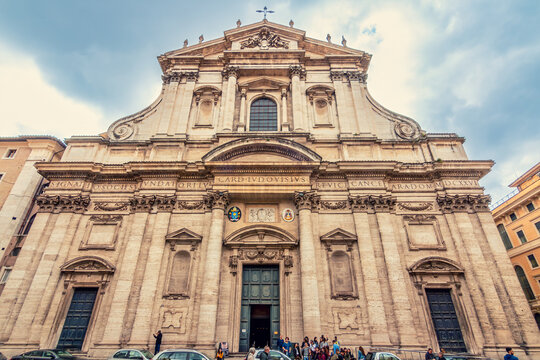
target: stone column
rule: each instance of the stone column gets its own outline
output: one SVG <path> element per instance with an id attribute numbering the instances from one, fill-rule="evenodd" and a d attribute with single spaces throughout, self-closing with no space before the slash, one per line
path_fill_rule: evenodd
<path id="1" fill-rule="evenodd" d="M 237 129 L 238 132 L 244 132 L 246 129 L 246 105 L 247 89 L 242 87 L 241 92 L 241 99 L 240 112 L 239 123 Z"/>
<path id="2" fill-rule="evenodd" d="M 342 136 L 344 135 L 348 136 L 352 135 L 354 128 L 354 112 L 352 107 L 349 103 L 349 95 L 343 85 L 343 81 L 344 73 L 341 71 L 331 71 L 330 73 L 331 79 L 333 83 L 336 95 L 336 105 L 339 116 L 340 132 Z"/>
<path id="3" fill-rule="evenodd" d="M 311 208 L 318 203 L 319 199 L 315 192 L 296 192 L 294 198 L 295 204 L 299 212 L 300 240 L 301 287 L 302 297 L 303 325 L 304 330 L 303 335 L 307 336 L 311 338 L 321 333 L 321 316 L 318 292 L 317 273 L 315 264 L 317 258 L 315 252 L 312 218 L 311 217 L 312 213 Z"/>
<path id="4" fill-rule="evenodd" d="M 303 116 L 302 97 L 301 89 L 300 84 L 300 80 L 301 76 L 305 76 L 305 71 L 299 64 L 294 66 L 290 66 L 289 71 L 291 79 L 292 104 L 293 116 L 293 121 L 294 131 L 305 131 L 306 128 Z"/>
<path id="5" fill-rule="evenodd" d="M 385 311 L 383 297 L 383 291 L 379 279 L 380 274 L 372 261 L 366 261 L 366 259 L 375 259 L 376 256 L 372 242 L 376 240 L 371 237 L 369 221 L 367 213 L 368 209 L 366 205 L 367 196 L 358 196 L 348 198 L 352 208 L 355 228 L 358 239 L 358 248 L 361 255 L 361 259 L 360 263 L 364 281 L 364 288 L 368 289 L 366 294 L 368 315 L 368 321 L 371 337 L 371 346 L 387 346 L 391 345 L 387 327 L 387 315 Z"/>
<path id="6" fill-rule="evenodd" d="M 184 75 L 186 79 L 186 83 L 182 85 L 184 87 L 182 99 L 180 106 L 181 106 L 181 110 L 179 116 L 175 134 L 178 135 L 183 134 L 184 136 L 187 132 L 187 129 L 193 96 L 195 85 L 199 75 L 198 71 L 193 71 L 189 72 L 185 72 Z"/>
<path id="7" fill-rule="evenodd" d="M 357 71 L 346 72 L 351 86 L 353 103 L 356 114 L 356 122 L 359 133 L 364 133 L 374 134 L 373 126 L 367 113 L 366 104 L 364 97 L 363 91 L 365 90 L 365 86 L 367 78 L 367 74 Z"/>
<path id="8" fill-rule="evenodd" d="M 281 131 L 290 131 L 291 129 L 290 123 L 288 122 L 287 101 L 287 88 L 282 88 L 281 91 L 281 96 L 282 116 L 281 122 L 282 126 L 281 127 Z"/>
<path id="9" fill-rule="evenodd" d="M 212 214 L 205 260 L 201 299 L 200 311 L 198 327 L 197 343 L 205 348 L 209 347 L 213 348 L 215 339 L 218 302 L 222 248 L 224 221 L 225 210 L 229 203 L 229 192 L 209 191 L 206 200 L 208 205 L 212 210 Z"/>
<path id="10" fill-rule="evenodd" d="M 234 111 L 236 88 L 239 67 L 229 66 L 223 71 L 223 76 L 228 79 L 226 92 L 227 94 L 225 101 L 224 114 L 223 126 L 222 131 L 232 131 L 234 116 Z"/>

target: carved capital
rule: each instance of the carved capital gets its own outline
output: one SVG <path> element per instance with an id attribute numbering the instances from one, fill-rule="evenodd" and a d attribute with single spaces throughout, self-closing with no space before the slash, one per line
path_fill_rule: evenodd
<path id="1" fill-rule="evenodd" d="M 342 71 L 330 71 L 330 76 L 332 81 L 337 81 L 342 80 L 345 75 L 346 74 Z"/>
<path id="2" fill-rule="evenodd" d="M 296 206 L 298 210 L 306 209 L 310 210 L 314 209 L 318 209 L 320 202 L 320 198 L 315 191 L 310 192 L 295 192 L 294 197 L 295 206 Z"/>
<path id="3" fill-rule="evenodd" d="M 289 75 L 291 78 L 295 76 L 297 76 L 301 79 L 304 79 L 305 77 L 306 72 L 304 68 L 302 66 L 298 65 L 292 65 L 290 66 L 289 67 Z"/>
<path id="4" fill-rule="evenodd" d="M 358 81 L 361 83 L 365 84 L 367 80 L 367 73 L 358 71 L 349 71 L 344 74 L 348 77 L 349 82 Z"/>
<path id="5" fill-rule="evenodd" d="M 205 197 L 206 206 L 211 209 L 220 209 L 225 210 L 225 209 L 228 205 L 230 201 L 230 196 L 228 192 L 226 191 L 208 191 L 206 196 Z"/>
<path id="6" fill-rule="evenodd" d="M 151 212 L 152 210 L 165 211 L 172 211 L 176 203 L 176 196 L 163 196 L 151 195 L 149 196 L 143 195 L 141 196 L 136 196 L 130 199 L 130 207 L 131 212 Z"/>
<path id="7" fill-rule="evenodd" d="M 183 73 L 183 74 L 186 79 L 186 81 L 190 82 L 197 81 L 199 74 L 199 72 L 197 71 L 187 71 Z"/>
<path id="8" fill-rule="evenodd" d="M 491 198 L 489 195 L 448 195 L 444 196 L 437 196 L 437 202 L 440 208 L 443 213 L 462 212 L 490 212 L 489 205 Z"/>
<path id="9" fill-rule="evenodd" d="M 389 195 L 383 195 L 375 196 L 369 195 L 363 196 L 360 195 L 356 196 L 349 196 L 349 203 L 354 213 L 355 212 L 367 212 L 371 213 L 380 212 L 389 212 L 395 210 L 396 199 Z"/>
<path id="10" fill-rule="evenodd" d="M 67 212 L 82 213 L 87 210 L 87 208 L 90 203 L 90 199 L 88 196 L 76 195 L 41 195 L 35 200 L 40 209 L 40 212 L 55 212 L 53 213 Z"/>
<path id="11" fill-rule="evenodd" d="M 233 77 L 237 79 L 238 77 L 239 67 L 237 66 L 226 66 L 222 72 L 222 76 L 226 79 L 229 79 L 229 77 Z"/>

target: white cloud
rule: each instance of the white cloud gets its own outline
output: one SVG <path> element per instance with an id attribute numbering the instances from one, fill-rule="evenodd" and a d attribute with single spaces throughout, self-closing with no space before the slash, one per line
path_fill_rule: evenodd
<path id="1" fill-rule="evenodd" d="M 63 93 L 47 82 L 34 60 L 26 55 L 19 54 L 0 43 L 0 97 L 2 104 L 0 108 L 0 136 L 33 135 L 41 134 L 54 136 L 62 138 L 71 136 L 75 134 L 93 135 L 105 131 L 101 122 L 103 115 L 100 109 Z"/>

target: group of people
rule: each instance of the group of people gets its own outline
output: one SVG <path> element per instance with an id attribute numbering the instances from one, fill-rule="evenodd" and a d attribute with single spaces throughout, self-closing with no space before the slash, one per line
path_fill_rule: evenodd
<path id="1" fill-rule="evenodd" d="M 325 335 L 321 335 L 320 338 L 315 337 L 312 339 L 305 337 L 301 344 L 297 343 L 291 343 L 289 337 L 285 337 L 285 339 L 281 336 L 277 343 L 277 349 L 287 355 L 292 359 L 299 360 L 361 360 L 365 358 L 365 352 L 361 346 L 356 357 L 354 351 L 349 348 L 342 347 L 337 337 L 330 341 Z"/>
<path id="2" fill-rule="evenodd" d="M 435 355 L 432 348 L 429 348 L 425 355 L 425 360 L 446 360 L 445 356 L 444 358 L 445 351 L 442 347 L 436 357 Z"/>

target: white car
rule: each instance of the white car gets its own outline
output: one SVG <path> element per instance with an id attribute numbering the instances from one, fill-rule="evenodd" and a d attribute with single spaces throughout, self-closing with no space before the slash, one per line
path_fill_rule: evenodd
<path id="1" fill-rule="evenodd" d="M 107 359 L 109 360 L 128 359 L 135 360 L 148 360 L 152 359 L 153 355 L 152 353 L 147 350 L 143 349 L 121 349 L 117 351 L 112 356 Z"/>
<path id="2" fill-rule="evenodd" d="M 396 355 L 388 352 L 369 352 L 366 356 L 366 360 L 401 360 Z"/>
<path id="3" fill-rule="evenodd" d="M 270 350 L 269 355 L 269 360 L 292 360 L 288 356 L 281 352 L 276 350 Z M 265 350 L 263 349 L 256 349 L 255 356 L 256 359 L 260 359 L 261 355 L 261 353 Z M 247 354 L 245 358 L 246 359 L 249 354 Z"/>
<path id="4" fill-rule="evenodd" d="M 189 349 L 168 349 L 160 352 L 153 357 L 153 360 L 211 360 L 207 356 L 195 350 Z"/>

